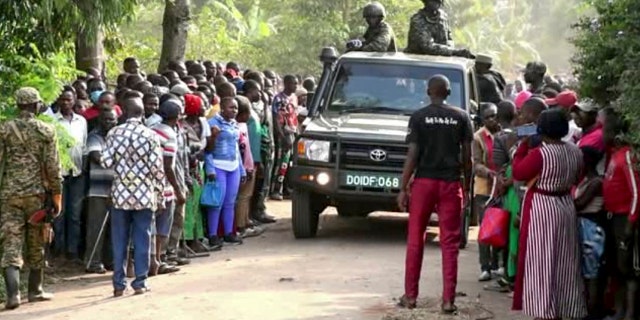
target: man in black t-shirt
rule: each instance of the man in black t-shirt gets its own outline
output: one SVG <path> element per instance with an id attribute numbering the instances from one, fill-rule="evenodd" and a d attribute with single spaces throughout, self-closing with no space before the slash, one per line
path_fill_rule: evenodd
<path id="1" fill-rule="evenodd" d="M 409 215 L 405 278 L 405 295 L 401 298 L 399 306 L 409 308 L 415 308 L 418 295 L 419 282 L 424 250 L 424 234 L 432 212 L 437 209 L 440 232 L 440 245 L 443 257 L 443 297 L 442 312 L 451 314 L 457 310 L 454 304 L 457 279 L 458 257 L 461 232 L 461 217 L 464 197 L 465 202 L 470 188 L 472 164 L 471 155 L 471 145 L 473 138 L 473 127 L 469 116 L 463 109 L 445 104 L 445 100 L 451 93 L 449 80 L 445 76 L 437 75 L 429 79 L 428 92 L 432 104 L 415 112 L 410 119 L 407 138 L 409 149 L 403 171 L 402 189 L 398 197 L 398 205 L 404 212 L 409 205 Z M 413 175 L 410 193 L 408 186 Z"/>

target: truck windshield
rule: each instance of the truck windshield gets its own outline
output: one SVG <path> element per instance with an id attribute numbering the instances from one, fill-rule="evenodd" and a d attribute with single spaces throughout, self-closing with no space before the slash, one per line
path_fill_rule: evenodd
<path id="1" fill-rule="evenodd" d="M 338 74 L 332 93 L 328 110 L 341 113 L 356 113 L 360 112 L 375 113 L 400 113 L 409 115 L 430 103 L 429 98 L 426 93 L 427 82 L 430 77 L 437 74 L 445 75 L 451 82 L 451 94 L 447 100 L 450 105 L 465 107 L 463 80 L 463 71 L 439 67 L 396 64 L 389 64 L 346 62 L 341 65 Z"/>

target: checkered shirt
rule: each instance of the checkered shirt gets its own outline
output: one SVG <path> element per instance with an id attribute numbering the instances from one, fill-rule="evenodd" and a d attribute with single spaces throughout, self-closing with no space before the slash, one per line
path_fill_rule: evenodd
<path id="1" fill-rule="evenodd" d="M 133 118 L 111 130 L 106 138 L 106 148 L 103 153 L 101 162 L 103 167 L 115 170 L 115 176 L 111 193 L 114 208 L 124 210 L 140 210 L 149 209 L 156 211 L 157 205 L 163 201 L 162 194 L 164 187 L 164 179 L 163 154 L 159 139 L 153 131 L 144 126 L 140 119 Z"/>

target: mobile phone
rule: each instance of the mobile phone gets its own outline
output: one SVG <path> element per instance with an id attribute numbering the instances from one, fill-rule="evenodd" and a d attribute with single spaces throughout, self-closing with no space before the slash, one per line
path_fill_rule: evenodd
<path id="1" fill-rule="evenodd" d="M 538 134 L 537 125 L 533 124 L 528 124 L 530 125 L 525 125 L 517 127 L 516 130 L 518 138 L 520 138 L 532 136 Z"/>

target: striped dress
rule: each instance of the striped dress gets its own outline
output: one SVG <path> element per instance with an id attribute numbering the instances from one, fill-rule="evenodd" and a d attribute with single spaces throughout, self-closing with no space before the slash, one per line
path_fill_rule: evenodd
<path id="1" fill-rule="evenodd" d="M 578 147 L 570 143 L 556 144 L 543 143 L 539 148 L 531 149 L 525 144 L 520 145 L 514 157 L 513 175 L 516 180 L 525 181 L 537 179 L 531 186 L 525 195 L 523 203 L 519 242 L 520 254 L 518 258 L 518 264 L 513 308 L 533 317 L 545 319 L 568 318 L 584 318 L 587 314 L 586 304 L 584 296 L 584 285 L 581 274 L 581 260 L 576 211 L 570 191 L 578 180 L 582 167 L 582 155 Z"/>

